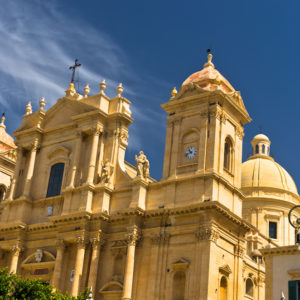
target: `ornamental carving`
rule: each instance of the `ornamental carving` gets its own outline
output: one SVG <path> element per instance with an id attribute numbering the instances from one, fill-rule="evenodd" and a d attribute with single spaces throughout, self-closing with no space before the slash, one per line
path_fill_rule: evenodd
<path id="1" fill-rule="evenodd" d="M 116 240 L 112 242 L 112 246 L 111 248 L 112 254 L 113 256 L 122 255 L 120 256 L 126 255 L 127 249 L 127 241 L 125 240 Z"/>
<path id="2" fill-rule="evenodd" d="M 227 117 L 225 113 L 223 111 L 217 110 L 216 113 L 216 118 L 221 122 L 225 124 L 227 119 Z"/>
<path id="3" fill-rule="evenodd" d="M 113 166 L 108 159 L 107 159 L 104 164 L 102 164 L 101 181 L 101 182 L 106 183 L 108 183 L 111 177 L 113 170 Z"/>
<path id="4" fill-rule="evenodd" d="M 79 249 L 85 248 L 86 244 L 86 242 L 84 238 L 85 237 L 79 236 L 77 238 L 76 236 L 75 242 L 77 246 L 78 250 Z"/>
<path id="5" fill-rule="evenodd" d="M 243 248 L 240 246 L 235 246 L 235 250 L 233 251 L 235 251 L 235 255 L 241 258 L 243 258 L 244 254 L 244 248 Z"/>
<path id="6" fill-rule="evenodd" d="M 168 242 L 169 238 L 170 238 L 170 234 L 164 231 L 160 232 L 156 234 L 153 234 L 151 237 L 151 241 L 152 243 L 157 245 L 163 242 Z"/>
<path id="7" fill-rule="evenodd" d="M 65 247 L 65 244 L 63 239 L 59 239 L 56 241 L 56 245 L 57 249 L 62 249 L 62 251 Z"/>
<path id="8" fill-rule="evenodd" d="M 195 234 L 197 238 L 199 241 L 204 240 L 208 240 L 216 243 L 216 242 L 219 237 L 219 232 L 212 228 L 206 227 L 202 227 L 197 230 Z"/>
<path id="9" fill-rule="evenodd" d="M 141 235 L 141 230 L 136 226 L 132 226 L 134 227 L 129 228 L 126 236 L 128 245 L 132 246 L 136 246 L 136 245 L 139 239 L 140 241 Z"/>
<path id="10" fill-rule="evenodd" d="M 99 237 L 93 237 L 95 238 L 91 238 L 90 241 L 91 244 L 93 249 L 98 249 L 100 247 L 104 245 L 105 241 L 103 238 Z"/>
<path id="11" fill-rule="evenodd" d="M 241 139 L 243 139 L 244 135 L 244 131 L 243 127 L 237 126 L 236 129 L 236 135 Z"/>
<path id="12" fill-rule="evenodd" d="M 137 176 L 143 179 L 148 179 L 149 177 L 149 166 L 150 168 L 149 160 L 146 159 L 148 158 L 144 155 L 143 151 L 140 151 L 139 156 L 135 155 L 136 164 L 137 170 Z"/>
<path id="13" fill-rule="evenodd" d="M 128 144 L 127 139 L 128 141 L 129 134 L 128 136 L 128 132 L 123 130 L 120 135 L 120 141 L 122 145 L 127 146 Z"/>
<path id="14" fill-rule="evenodd" d="M 13 245 L 11 249 L 10 250 L 14 256 L 19 256 L 19 255 L 24 249 L 21 242 L 16 243 L 18 244 Z"/>
<path id="15" fill-rule="evenodd" d="M 39 143 L 38 139 L 35 139 L 33 143 L 31 145 L 31 150 L 33 151 L 37 151 L 39 147 Z"/>

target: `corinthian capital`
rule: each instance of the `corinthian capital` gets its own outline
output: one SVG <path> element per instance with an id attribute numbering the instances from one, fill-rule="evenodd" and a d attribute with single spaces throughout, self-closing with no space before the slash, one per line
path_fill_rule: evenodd
<path id="1" fill-rule="evenodd" d="M 39 146 L 39 140 L 37 139 L 35 139 L 31 145 L 31 150 L 33 151 L 37 151 L 37 150 Z"/>
<path id="2" fill-rule="evenodd" d="M 196 236 L 198 240 L 207 240 L 212 241 L 216 243 L 216 242 L 219 237 L 219 232 L 214 229 L 210 227 L 200 227 L 195 233 Z"/>
<path id="3" fill-rule="evenodd" d="M 77 248 L 82 249 L 80 248 L 85 248 L 86 244 L 86 240 L 83 238 L 85 237 L 79 236 L 78 237 L 77 236 L 75 240 L 77 247 Z"/>
<path id="4" fill-rule="evenodd" d="M 22 242 L 19 242 L 15 244 L 15 246 L 14 244 L 10 250 L 11 251 L 13 255 L 19 256 L 19 255 L 24 249 L 21 243 Z"/>
<path id="5" fill-rule="evenodd" d="M 127 237 L 127 241 L 129 245 L 133 245 L 135 246 L 137 242 L 141 237 L 141 230 L 135 225 L 131 227 L 128 230 L 127 236 L 125 237 Z"/>

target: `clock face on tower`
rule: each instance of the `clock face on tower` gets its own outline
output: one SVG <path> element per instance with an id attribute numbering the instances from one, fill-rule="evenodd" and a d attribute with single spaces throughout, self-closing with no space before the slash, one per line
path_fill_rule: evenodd
<path id="1" fill-rule="evenodd" d="M 194 158 L 197 152 L 196 148 L 192 146 L 190 146 L 190 148 L 189 146 L 185 152 L 185 156 L 187 159 L 191 159 Z"/>

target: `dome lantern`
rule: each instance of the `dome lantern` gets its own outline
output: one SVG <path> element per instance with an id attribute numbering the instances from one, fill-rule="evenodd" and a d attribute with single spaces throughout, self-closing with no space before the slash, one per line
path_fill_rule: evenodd
<path id="1" fill-rule="evenodd" d="M 252 154 L 255 155 L 262 155 L 269 156 L 270 154 L 270 145 L 271 143 L 269 139 L 266 135 L 262 134 L 259 134 L 255 136 L 251 142 L 252 148 Z"/>

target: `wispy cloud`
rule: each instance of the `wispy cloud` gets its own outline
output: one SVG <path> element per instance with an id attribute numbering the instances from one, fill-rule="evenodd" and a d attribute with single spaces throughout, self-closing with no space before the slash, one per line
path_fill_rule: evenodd
<path id="1" fill-rule="evenodd" d="M 1 2 L 0 19 L 0 109 L 7 112 L 7 127 L 10 132 L 14 131 L 21 123 L 21 115 L 25 113 L 25 106 L 30 99 L 35 110 L 38 106 L 38 101 L 41 97 L 45 97 L 47 102 L 47 108 L 54 104 L 59 97 L 63 96 L 71 76 L 68 67 L 74 63 L 74 59 L 78 57 L 82 65 L 79 71 L 81 82 L 81 89 L 88 81 L 93 94 L 99 91 L 99 83 L 104 77 L 108 83 L 107 94 L 112 96 L 116 94 L 115 89 L 120 78 L 125 81 L 125 89 L 124 93 L 132 102 L 132 110 L 135 121 L 130 130 L 129 152 L 132 153 L 141 149 L 145 140 L 157 133 L 150 131 L 152 127 L 157 132 L 165 124 L 163 112 L 158 112 L 158 105 L 165 100 L 160 98 L 159 90 L 170 88 L 170 84 L 144 73 L 142 78 L 131 68 L 130 59 L 122 50 L 121 46 L 112 39 L 107 33 L 97 30 L 85 19 L 80 19 L 80 15 L 70 18 L 63 6 L 63 2 L 55 1 L 43 1 L 33 0 L 29 1 L 15 0 Z"/>

